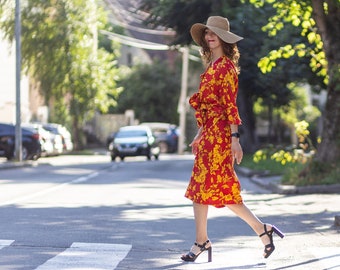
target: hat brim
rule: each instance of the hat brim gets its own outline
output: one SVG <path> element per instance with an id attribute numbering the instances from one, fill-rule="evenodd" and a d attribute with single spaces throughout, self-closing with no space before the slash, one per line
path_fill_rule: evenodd
<path id="1" fill-rule="evenodd" d="M 243 39 L 243 37 L 241 37 L 229 31 L 227 31 L 217 27 L 209 26 L 200 23 L 196 23 L 192 27 L 191 26 L 190 33 L 193 39 L 198 45 L 202 46 L 202 37 L 205 30 L 205 29 L 209 29 L 215 33 L 220 39 L 227 43 L 233 44 Z"/>

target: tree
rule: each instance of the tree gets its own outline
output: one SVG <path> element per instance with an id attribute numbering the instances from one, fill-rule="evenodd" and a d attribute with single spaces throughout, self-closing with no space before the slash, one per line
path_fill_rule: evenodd
<path id="1" fill-rule="evenodd" d="M 120 84 L 125 90 L 120 94 L 115 112 L 124 113 L 126 109 L 134 109 L 137 118 L 142 122 L 167 122 L 175 124 L 178 124 L 178 116 L 177 109 L 180 90 L 180 80 L 178 72 L 169 68 L 166 64 L 160 61 L 156 61 L 152 64 L 141 64 L 134 67 L 131 73 L 120 82 Z"/>
<path id="2" fill-rule="evenodd" d="M 75 148 L 81 148 L 82 137 L 81 132 L 84 121 L 93 114 L 95 110 L 105 111 L 114 100 L 108 96 L 114 96 L 117 92 L 115 83 L 118 73 L 113 57 L 102 49 L 97 49 L 97 29 L 103 26 L 105 22 L 105 14 L 95 1 L 77 0 L 50 0 L 46 1 L 34 0 L 25 1 L 22 10 L 22 45 L 23 67 L 40 88 L 41 92 L 50 108 L 50 121 L 64 124 L 72 127 L 73 135 L 75 142 Z M 0 15 L 5 18 L 0 27 L 5 33 L 9 40 L 13 41 L 14 28 L 13 7 L 12 0 L 1 0 Z"/>
<path id="3" fill-rule="evenodd" d="M 271 4 L 277 10 L 277 14 L 270 18 L 268 23 L 265 28 L 273 37 L 279 31 L 288 23 L 289 23 L 301 29 L 301 36 L 305 37 L 313 47 L 306 48 L 304 44 L 288 44 L 272 52 L 259 63 L 260 66 L 264 72 L 270 72 L 272 68 L 276 66 L 276 59 L 286 56 L 297 54 L 302 57 L 307 56 L 311 56 L 310 66 L 312 70 L 320 76 L 322 76 L 327 87 L 327 97 L 325 107 L 323 113 L 323 127 L 321 137 L 321 142 L 317 147 L 317 152 L 313 163 L 304 171 L 311 176 L 314 174 L 313 168 L 317 168 L 319 177 L 323 177 L 323 173 L 329 173 L 336 170 L 340 161 L 340 55 L 338 51 L 340 46 L 340 36 L 336 34 L 340 32 L 340 0 L 305 0 L 301 1 L 289 0 L 285 0 L 278 2 L 271 0 L 266 0 L 266 2 Z M 256 6 L 262 6 L 264 1 L 256 0 L 251 0 Z"/>

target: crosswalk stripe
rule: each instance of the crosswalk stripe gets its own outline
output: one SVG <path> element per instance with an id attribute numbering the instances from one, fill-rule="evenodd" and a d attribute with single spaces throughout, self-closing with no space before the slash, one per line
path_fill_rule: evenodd
<path id="1" fill-rule="evenodd" d="M 112 270 L 124 259 L 131 249 L 131 245 L 116 244 L 96 243 L 88 243 L 74 242 L 70 247 L 56 256 L 47 261 L 43 264 L 36 268 L 36 270 L 68 270 L 72 269 L 83 270 Z"/>
<path id="2" fill-rule="evenodd" d="M 9 246 L 15 241 L 13 240 L 1 240 L 0 238 L 0 249 L 4 248 L 5 247 Z"/>

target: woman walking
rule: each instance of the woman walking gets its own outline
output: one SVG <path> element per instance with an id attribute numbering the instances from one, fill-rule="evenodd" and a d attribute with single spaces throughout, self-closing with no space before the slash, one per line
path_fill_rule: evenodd
<path id="1" fill-rule="evenodd" d="M 243 38 L 230 32 L 229 21 L 225 18 L 218 16 L 208 17 L 207 25 L 197 23 L 192 26 L 190 32 L 193 39 L 201 48 L 202 57 L 207 67 L 205 71 L 201 76 L 199 91 L 190 98 L 189 102 L 195 111 L 195 115 L 199 129 L 191 144 L 192 150 L 195 155 L 195 159 L 190 181 L 185 194 L 187 198 L 193 201 L 193 206 L 196 229 L 196 240 L 189 252 L 180 258 L 184 261 L 194 261 L 203 251 L 208 251 L 208 261 L 212 261 L 212 245 L 208 237 L 207 227 L 208 209 L 209 205 L 219 208 L 227 207 L 250 226 L 261 239 L 264 245 L 264 258 L 268 258 L 274 250 L 273 233 L 278 234 L 282 239 L 285 235 L 273 225 L 262 223 L 245 204 L 242 199 L 240 183 L 234 170 L 234 162 L 240 164 L 243 154 L 239 139 L 238 127 L 241 123 L 236 102 L 238 87 L 238 77 L 239 69 L 238 65 L 239 53 L 236 43 Z"/>

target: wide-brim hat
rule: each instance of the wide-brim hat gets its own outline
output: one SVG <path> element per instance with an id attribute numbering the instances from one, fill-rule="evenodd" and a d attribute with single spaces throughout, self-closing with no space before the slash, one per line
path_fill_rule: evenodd
<path id="1" fill-rule="evenodd" d="M 202 46 L 202 37 L 204 32 L 207 28 L 214 32 L 220 39 L 227 43 L 231 43 L 232 44 L 237 42 L 243 39 L 243 37 L 241 37 L 231 32 L 230 31 L 230 25 L 228 19 L 220 16 L 212 16 L 208 18 L 206 25 L 200 23 L 196 23 L 191 27 L 190 32 L 193 39 L 198 45 Z"/>

